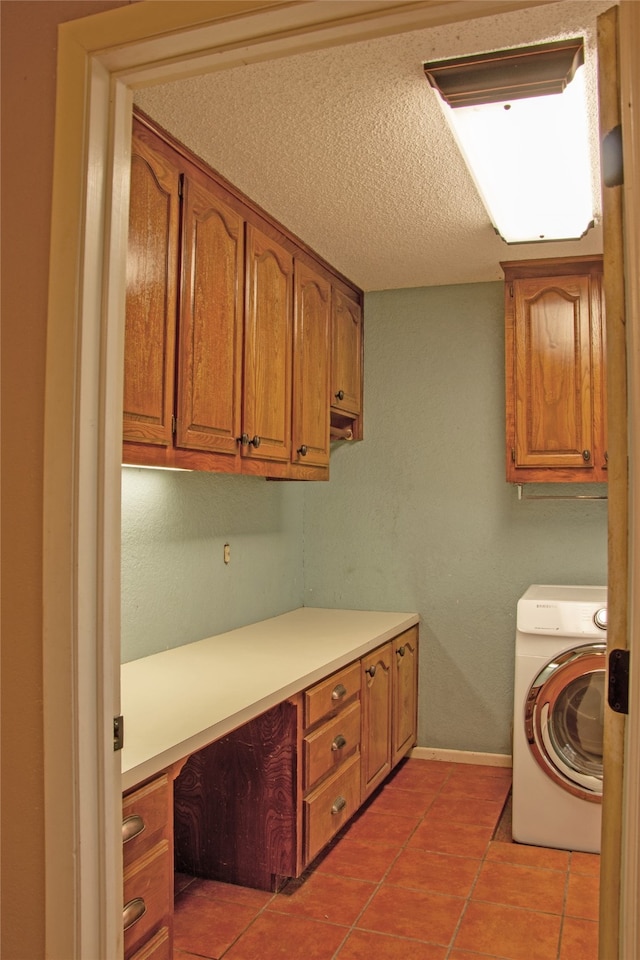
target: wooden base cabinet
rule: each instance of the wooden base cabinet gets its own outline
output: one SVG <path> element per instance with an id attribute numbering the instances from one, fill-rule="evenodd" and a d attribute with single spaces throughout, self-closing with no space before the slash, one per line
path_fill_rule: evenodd
<path id="1" fill-rule="evenodd" d="M 416 742 L 418 633 L 416 625 L 359 659 L 189 757 L 174 786 L 175 869 L 188 874 L 275 891 L 289 878 L 299 876 Z"/>
<path id="2" fill-rule="evenodd" d="M 511 482 L 601 482 L 607 479 L 605 348 L 602 283 L 602 256 L 501 263 L 505 274 L 505 340 L 506 372 L 507 480 Z"/>
<path id="3" fill-rule="evenodd" d="M 362 800 L 369 796 L 416 743 L 417 733 L 418 655 L 418 626 L 409 629 L 361 661 L 363 677 Z"/>
<path id="4" fill-rule="evenodd" d="M 125 795 L 123 799 L 123 841 L 124 895 L 123 900 L 124 956 L 126 960 L 170 960 L 172 952 L 173 908 L 173 880 L 172 777 L 169 772 L 165 772 L 150 782 Z"/>

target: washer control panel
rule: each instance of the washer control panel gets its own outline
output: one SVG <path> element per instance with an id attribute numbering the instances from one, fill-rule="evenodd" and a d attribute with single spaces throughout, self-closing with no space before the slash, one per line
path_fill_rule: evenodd
<path id="1" fill-rule="evenodd" d="M 591 637 L 602 637 L 607 627 L 607 587 L 590 586 L 532 585 L 518 601 L 517 612 L 517 629 L 522 633 L 586 638 Z"/>

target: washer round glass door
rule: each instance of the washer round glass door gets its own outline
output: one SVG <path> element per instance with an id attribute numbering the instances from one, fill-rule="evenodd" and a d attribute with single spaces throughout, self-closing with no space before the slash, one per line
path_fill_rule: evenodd
<path id="1" fill-rule="evenodd" d="M 540 670 L 529 690 L 525 706 L 525 731 L 530 748 L 536 760 L 545 773 L 566 790 L 574 795 L 593 802 L 601 802 L 603 771 L 603 737 L 605 690 L 606 647 L 605 643 L 594 643 L 574 648 L 555 657 Z"/>

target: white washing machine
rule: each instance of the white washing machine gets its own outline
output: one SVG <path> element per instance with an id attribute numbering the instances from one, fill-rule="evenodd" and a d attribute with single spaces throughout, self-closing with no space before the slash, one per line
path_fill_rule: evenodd
<path id="1" fill-rule="evenodd" d="M 607 597 L 606 586 L 580 586 L 532 585 L 518 601 L 515 667 L 513 751 L 512 836 L 516 842 L 586 852 L 600 852 L 603 731 L 605 696 Z"/>

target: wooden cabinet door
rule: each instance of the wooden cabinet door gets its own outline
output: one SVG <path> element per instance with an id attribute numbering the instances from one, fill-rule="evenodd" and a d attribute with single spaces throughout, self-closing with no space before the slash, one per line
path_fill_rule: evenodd
<path id="1" fill-rule="evenodd" d="M 505 333 L 507 372 L 507 479 L 513 482 L 549 481 L 606 481 L 605 396 L 605 359 L 601 286 L 601 258 L 592 258 L 584 261 L 527 261 L 520 267 L 516 264 L 504 265 L 507 280 L 505 298 L 506 328 Z"/>
<path id="2" fill-rule="evenodd" d="M 180 172 L 171 149 L 152 133 L 134 120 L 131 168 L 131 192 L 126 277 L 126 308 L 124 366 L 123 439 L 167 447 L 172 445 L 172 422 L 174 403 L 175 334 L 177 298 L 179 233 L 179 192 Z"/>
<path id="3" fill-rule="evenodd" d="M 331 377 L 331 405 L 336 411 L 356 417 L 360 415 L 362 406 L 362 313 L 360 305 L 334 288 L 332 311 L 332 354 Z"/>
<path id="4" fill-rule="evenodd" d="M 244 395 L 242 429 L 247 441 L 241 445 L 241 453 L 244 458 L 289 461 L 291 453 L 291 387 L 293 258 L 287 250 L 252 224 L 248 224 L 246 242 L 246 290 L 244 356 Z"/>
<path id="5" fill-rule="evenodd" d="M 392 643 L 387 643 L 362 659 L 362 713 L 363 723 L 361 749 L 362 759 L 361 787 L 363 800 L 380 784 L 391 770 L 391 739 L 393 675 L 392 664 Z"/>
<path id="6" fill-rule="evenodd" d="M 330 284 L 307 265 L 298 260 L 295 264 L 293 377 L 292 461 L 318 466 L 327 466 L 329 462 L 330 446 L 329 435 L 329 371 L 330 313 L 331 291 Z"/>
<path id="7" fill-rule="evenodd" d="M 392 766 L 395 766 L 416 742 L 417 732 L 418 661 L 418 627 L 414 626 L 397 637 L 393 641 L 394 680 L 393 699 L 393 739 Z"/>
<path id="8" fill-rule="evenodd" d="M 244 231 L 244 219 L 221 200 L 213 183 L 195 171 L 185 176 L 183 190 L 183 257 L 178 362 L 176 444 L 183 448 L 237 455 L 240 432 L 242 359 Z"/>

